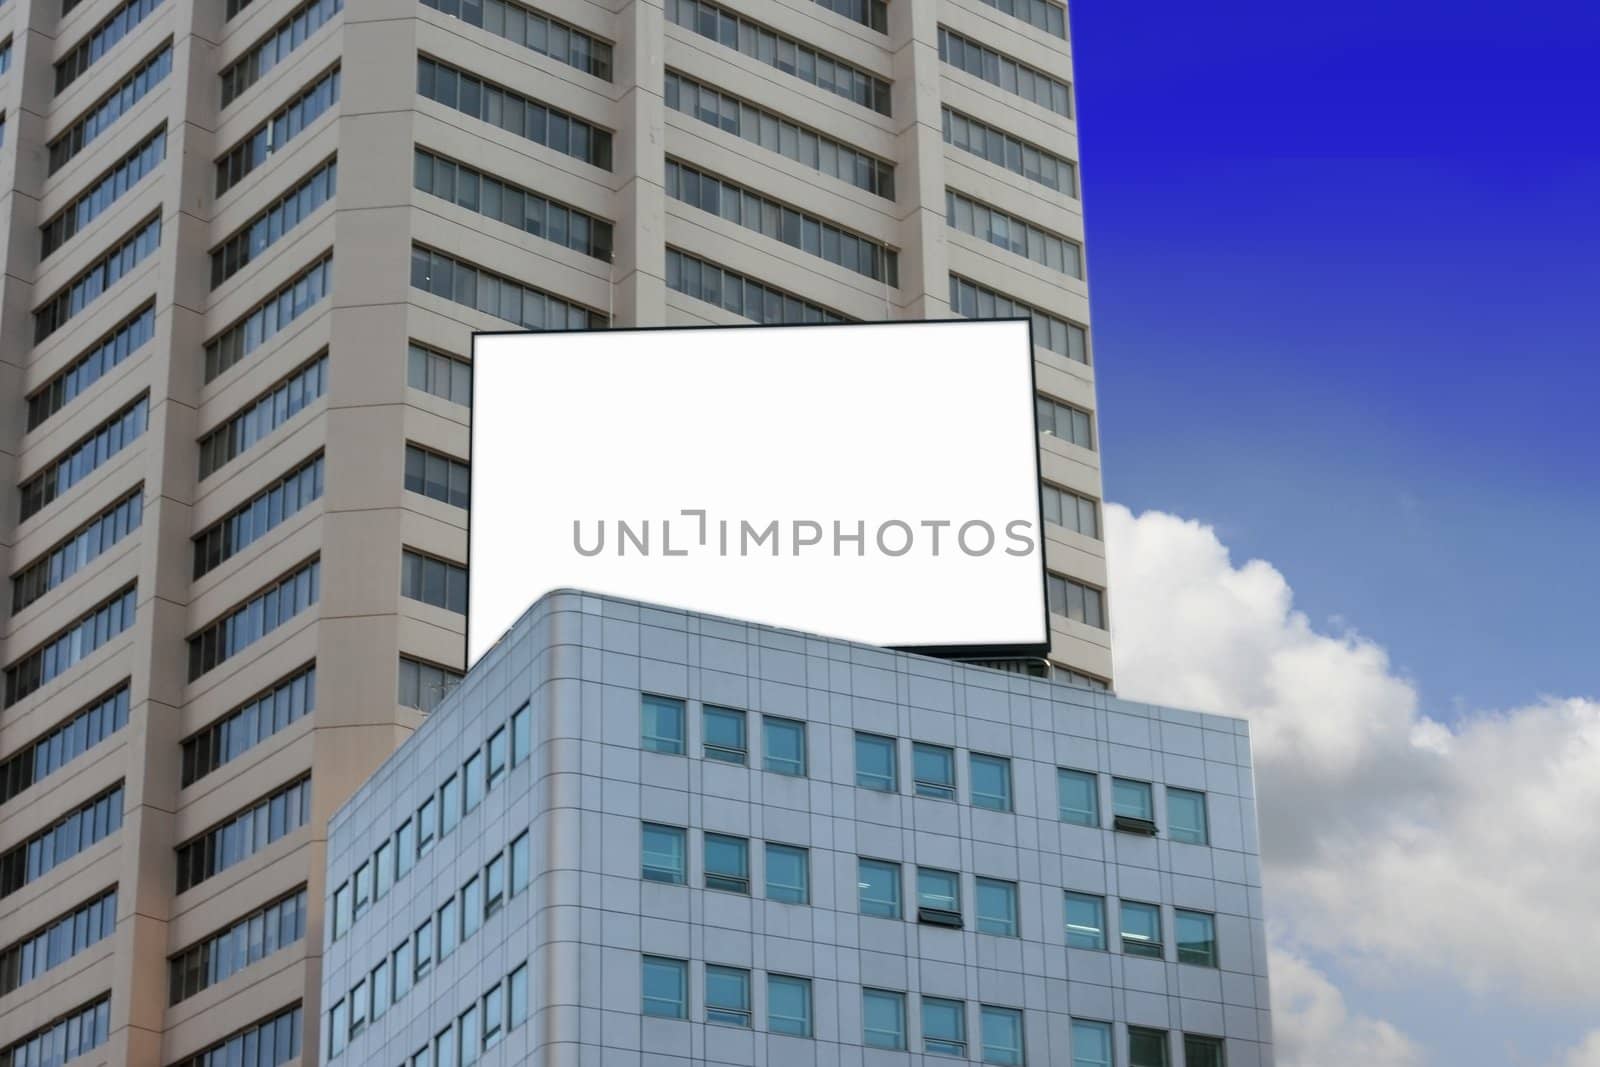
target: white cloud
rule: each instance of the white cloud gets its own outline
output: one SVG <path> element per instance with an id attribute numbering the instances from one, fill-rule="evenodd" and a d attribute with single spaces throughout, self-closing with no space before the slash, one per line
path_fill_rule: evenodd
<path id="1" fill-rule="evenodd" d="M 1342 993 L 1324 976 L 1303 959 L 1276 948 L 1270 954 L 1276 1062 L 1280 1067 L 1341 1067 L 1346 1064 L 1367 1067 L 1418 1067 L 1425 1062 L 1420 1048 L 1388 1022 L 1351 1014 Z"/>
<path id="2" fill-rule="evenodd" d="M 1600 1030 L 1595 1030 L 1588 1033 L 1583 1040 L 1570 1050 L 1562 1061 L 1562 1067 L 1600 1067 Z"/>
<path id="3" fill-rule="evenodd" d="M 1507 712 L 1473 715 L 1446 725 L 1420 712 L 1415 687 L 1393 672 L 1384 649 L 1356 633 L 1324 633 L 1295 609 L 1285 576 L 1258 559 L 1236 567 L 1210 527 L 1157 512 L 1135 516 L 1111 505 L 1106 516 L 1118 688 L 1126 697 L 1245 716 L 1252 721 L 1268 914 L 1279 940 L 1393 982 L 1423 976 L 1553 1006 L 1591 1003 L 1600 995 L 1600 925 L 1590 921 L 1600 863 L 1600 701 L 1548 698 Z"/>

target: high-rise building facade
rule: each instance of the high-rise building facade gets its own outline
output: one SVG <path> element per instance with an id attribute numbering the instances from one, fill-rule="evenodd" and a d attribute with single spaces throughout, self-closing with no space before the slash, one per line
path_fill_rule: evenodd
<path id="1" fill-rule="evenodd" d="M 1249 735 L 1243 720 L 1141 705 L 1063 684 L 614 598 L 563 590 L 540 599 L 330 822 L 320 1057 L 327 1066 L 496 1067 L 500 1064 L 776 1067 L 970 1062 L 1067 1067 L 1259 1067 L 1273 1063 Z"/>
<path id="2" fill-rule="evenodd" d="M 186 1064 L 271 1019 L 275 1053 L 318 1010 L 326 817 L 422 720 L 462 670 L 470 331 L 482 329 L 1027 314 L 1034 318 L 1055 668 L 1067 681 L 1103 686 L 1111 677 L 1067 14 L 1051 0 L 772 0 L 585 3 L 581 0 L 10 0 L 0 4 L 0 227 L 6 259 L 0 322 L 0 888 L 0 1063 L 72 1049 L 88 1063 Z"/>

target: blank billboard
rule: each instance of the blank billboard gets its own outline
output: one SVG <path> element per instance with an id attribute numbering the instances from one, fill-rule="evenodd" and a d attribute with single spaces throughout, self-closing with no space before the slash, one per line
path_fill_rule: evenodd
<path id="1" fill-rule="evenodd" d="M 476 662 L 536 599 L 553 589 L 580 589 L 897 648 L 974 656 L 1039 654 L 1048 646 L 1031 341 L 1026 320 L 946 321 L 839 325 L 646 329 L 476 335 L 473 350 L 468 663 Z"/>

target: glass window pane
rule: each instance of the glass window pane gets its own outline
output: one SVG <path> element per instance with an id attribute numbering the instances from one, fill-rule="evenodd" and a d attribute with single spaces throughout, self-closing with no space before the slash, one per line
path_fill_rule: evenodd
<path id="1" fill-rule="evenodd" d="M 1168 1067 L 1168 1038 L 1166 1032 L 1162 1031 L 1129 1026 L 1129 1067 Z"/>
<path id="2" fill-rule="evenodd" d="M 744 712 L 730 709 L 706 706 L 703 713 L 704 758 L 744 765 L 747 756 L 746 729 L 746 716 Z"/>
<path id="3" fill-rule="evenodd" d="M 1214 916 L 1209 914 L 1179 910 L 1175 912 L 1175 931 L 1179 962 L 1208 967 L 1218 967 Z"/>
<path id="4" fill-rule="evenodd" d="M 749 893 L 748 860 L 748 841 L 742 838 L 709 833 L 704 835 L 704 859 L 706 888 L 738 893 Z"/>
<path id="5" fill-rule="evenodd" d="M 645 750 L 670 754 L 684 754 L 684 701 L 647 694 L 643 696 L 641 707 L 641 745 Z"/>
<path id="6" fill-rule="evenodd" d="M 1114 814 L 1147 820 L 1154 819 L 1152 788 L 1149 783 L 1133 781 L 1125 779 L 1113 779 L 1113 792 Z"/>
<path id="7" fill-rule="evenodd" d="M 1111 1032 L 1108 1023 L 1073 1020 L 1071 1026 L 1071 1043 L 1072 1067 L 1112 1067 Z"/>
<path id="8" fill-rule="evenodd" d="M 1068 892 L 1065 895 L 1065 912 L 1066 934 L 1068 947 L 1101 950 L 1106 948 L 1104 921 L 1104 899 L 1098 896 Z"/>
<path id="9" fill-rule="evenodd" d="M 764 770 L 792 776 L 804 776 L 806 772 L 805 724 L 795 721 L 763 717 L 764 748 Z"/>
<path id="10" fill-rule="evenodd" d="M 918 907 L 953 912 L 960 911 L 959 892 L 959 875 L 953 872 L 918 867 L 917 878 Z"/>
<path id="11" fill-rule="evenodd" d="M 964 1057 L 966 1053 L 965 1022 L 965 1005 L 959 1001 L 923 996 L 921 1000 L 922 1023 L 925 1052 Z"/>
<path id="12" fill-rule="evenodd" d="M 1018 912 L 1017 889 L 1016 883 L 980 878 L 976 882 L 977 928 L 980 932 L 1009 937 L 1018 937 L 1017 916 Z"/>
<path id="13" fill-rule="evenodd" d="M 808 1037 L 812 1035 L 811 1012 L 811 983 L 807 979 L 776 975 L 768 975 L 768 1028 L 771 1032 L 803 1037 Z"/>
<path id="14" fill-rule="evenodd" d="M 897 792 L 896 745 L 894 739 L 875 735 L 856 734 L 856 782 L 860 787 L 883 792 Z"/>
<path id="15" fill-rule="evenodd" d="M 870 1047 L 900 1050 L 905 1048 L 904 994 L 868 989 L 863 991 L 863 1043 Z"/>
<path id="16" fill-rule="evenodd" d="M 684 829 L 646 823 L 642 830 L 642 876 L 647 880 L 676 884 L 684 884 L 686 878 L 685 863 L 685 833 Z"/>
<path id="17" fill-rule="evenodd" d="M 1098 794 L 1096 776 L 1092 773 L 1060 768 L 1058 772 L 1058 782 L 1060 817 L 1062 821 L 1097 827 L 1100 823 L 1098 812 Z"/>
<path id="18" fill-rule="evenodd" d="M 667 1018 L 682 1019 L 687 1018 L 686 987 L 686 964 L 681 961 L 647 956 L 643 958 L 642 975 L 642 1010 L 644 1015 Z"/>
<path id="19" fill-rule="evenodd" d="M 953 800 L 955 796 L 954 754 L 952 750 L 941 746 L 922 744 L 915 744 L 913 748 L 915 785 L 917 794 L 921 796 Z"/>
<path id="20" fill-rule="evenodd" d="M 858 881 L 859 909 L 862 914 L 897 919 L 901 917 L 900 893 L 900 868 L 898 864 L 872 860 L 862 859 L 858 861 Z"/>
<path id="21" fill-rule="evenodd" d="M 1224 1043 L 1221 1038 L 1186 1034 L 1183 1041 L 1186 1067 L 1225 1067 Z"/>
<path id="22" fill-rule="evenodd" d="M 1122 901 L 1120 906 L 1121 918 L 1121 936 L 1124 954 L 1159 959 L 1163 957 L 1161 938 L 1159 906 L 1128 901 Z"/>
<path id="23" fill-rule="evenodd" d="M 790 846 L 768 844 L 766 848 L 766 894 L 768 899 L 794 904 L 806 904 L 809 898 L 808 877 L 808 853 L 806 849 Z"/>
<path id="24" fill-rule="evenodd" d="M 1004 758 L 977 754 L 971 754 L 971 799 L 974 806 L 1000 811 L 1011 811 L 1010 761 Z"/>
<path id="25" fill-rule="evenodd" d="M 705 969 L 706 992 L 706 1022 L 715 1024 L 745 1027 L 750 1027 L 750 972 L 740 969 L 708 965 Z"/>
<path id="26" fill-rule="evenodd" d="M 1015 1009 L 984 1006 L 980 1010 L 982 1029 L 982 1062 L 989 1064 L 1020 1065 L 1024 1062 L 1021 1012 Z"/>
<path id="27" fill-rule="evenodd" d="M 1168 787 L 1167 792 L 1168 832 L 1173 841 L 1205 845 L 1208 841 L 1206 810 L 1204 793 Z"/>

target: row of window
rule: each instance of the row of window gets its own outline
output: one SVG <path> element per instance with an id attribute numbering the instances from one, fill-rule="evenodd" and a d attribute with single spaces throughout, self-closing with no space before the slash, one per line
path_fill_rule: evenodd
<path id="1" fill-rule="evenodd" d="M 750 842 L 745 838 L 707 831 L 702 834 L 703 888 L 751 896 Z M 687 830 L 681 827 L 646 822 L 641 825 L 641 876 L 644 880 L 671 885 L 687 885 Z M 810 903 L 809 850 L 803 847 L 764 842 L 765 899 L 804 906 Z"/>
<path id="2" fill-rule="evenodd" d="M 422 661 L 402 654 L 399 659 L 397 690 L 397 703 L 430 714 L 435 708 L 463 677 L 461 672 Z"/>
<path id="3" fill-rule="evenodd" d="M 330 940 L 337 940 L 424 855 L 468 813 L 476 809 L 490 789 L 499 784 L 509 769 L 523 763 L 531 754 L 531 705 L 524 704 L 501 726 L 492 733 L 485 744 L 466 758 L 459 772 L 453 772 L 390 837 L 383 838 L 370 861 L 362 861 L 349 880 L 334 890 Z"/>
<path id="4" fill-rule="evenodd" d="M 947 188 L 947 223 L 951 228 L 976 237 L 1056 271 L 1078 279 L 1083 277 L 1082 248 L 1078 243 L 1045 230 L 1029 222 Z"/>
<path id="5" fill-rule="evenodd" d="M 117 784 L 60 818 L 56 822 L 0 856 L 0 897 L 6 896 L 41 877 L 52 869 L 91 847 L 121 828 L 123 816 L 123 782 Z"/>
<path id="6" fill-rule="evenodd" d="M 56 544 L 37 560 L 13 576 L 11 606 L 14 613 L 20 611 L 67 581 L 80 570 L 141 526 L 143 490 L 142 483 Z"/>
<path id="7" fill-rule="evenodd" d="M 1102 590 L 1066 576 L 1051 572 L 1046 574 L 1046 592 L 1049 611 L 1099 629 L 1107 629 L 1104 605 L 1104 594 Z"/>
<path id="8" fill-rule="evenodd" d="M 330 252 L 308 267 L 206 344 L 204 352 L 204 382 L 208 384 L 246 358 L 326 296 L 331 288 L 333 259 Z"/>
<path id="9" fill-rule="evenodd" d="M 1033 344 L 1080 363 L 1089 363 L 1087 332 L 1084 327 L 1018 301 L 987 287 L 954 274 L 949 275 L 949 302 L 951 310 L 962 317 L 980 319 L 1021 317 L 1031 319 Z"/>
<path id="10" fill-rule="evenodd" d="M 40 343 L 75 317 L 157 250 L 161 240 L 161 219 L 158 215 L 144 221 L 34 311 L 34 344 Z"/>
<path id="11" fill-rule="evenodd" d="M 187 787 L 315 710 L 316 704 L 316 669 L 313 661 L 235 708 L 218 720 L 181 742 L 180 787 Z"/>
<path id="12" fill-rule="evenodd" d="M 93 1001 L 58 1018 L 10 1045 L 0 1051 L 0 1067 L 56 1067 L 105 1044 L 109 1037 L 110 994 L 106 993 Z"/>
<path id="13" fill-rule="evenodd" d="M 117 919 L 117 889 L 113 887 L 25 938 L 0 951 L 0 995 L 6 994 L 31 981 L 114 933 Z"/>
<path id="14" fill-rule="evenodd" d="M 459 508 L 469 507 L 470 481 L 470 468 L 466 462 L 407 442 L 405 454 L 404 483 L 405 489 Z"/>
<path id="15" fill-rule="evenodd" d="M 328 385 L 328 356 L 324 351 L 268 390 L 218 427 L 200 438 L 198 445 L 199 478 L 204 479 L 268 436 L 322 396 Z"/>
<path id="16" fill-rule="evenodd" d="M 19 483 L 19 521 L 25 521 L 46 507 L 141 436 L 148 425 L 148 397 L 146 393 L 91 431 L 33 476 Z"/>
<path id="17" fill-rule="evenodd" d="M 432 350 L 413 342 L 408 345 L 407 385 L 456 404 L 471 406 L 471 365 L 463 360 Z"/>
<path id="18" fill-rule="evenodd" d="M 199 578 L 246 548 L 280 524 L 290 519 L 302 509 L 321 498 L 324 487 L 324 460 L 321 452 L 298 466 L 193 538 L 193 578 Z"/>
<path id="19" fill-rule="evenodd" d="M 995 9 L 1019 19 L 1040 30 L 1063 39 L 1066 35 L 1065 9 L 1063 5 L 1047 0 L 981 0 L 986 4 Z"/>
<path id="20" fill-rule="evenodd" d="M 335 66 L 314 83 L 282 107 L 267 120 L 215 161 L 215 196 L 220 197 L 240 182 L 302 131 L 339 102 L 342 72 Z"/>
<path id="21" fill-rule="evenodd" d="M 886 33 L 887 0 L 814 0 L 821 6 L 852 21 L 865 25 L 881 33 Z"/>
<path id="22" fill-rule="evenodd" d="M 509 0 L 422 0 L 424 5 L 456 18 L 583 72 L 607 81 L 611 81 L 613 49 L 611 43 L 559 20 Z"/>
<path id="23" fill-rule="evenodd" d="M 48 173 L 53 175 L 166 78 L 172 67 L 172 47 L 169 39 L 161 49 L 142 63 L 64 132 L 48 144 Z"/>
<path id="24" fill-rule="evenodd" d="M 1096 539 L 1100 539 L 1099 506 L 1095 499 L 1049 483 L 1041 483 L 1044 520 Z"/>
<path id="25" fill-rule="evenodd" d="M 1040 432 L 1090 450 L 1095 448 L 1091 414 L 1087 411 L 1040 394 L 1036 399 L 1036 415 Z"/>
<path id="26" fill-rule="evenodd" d="M 465 615 L 467 608 L 468 584 L 468 572 L 465 566 L 407 549 L 402 549 L 401 596 Z"/>
<path id="27" fill-rule="evenodd" d="M 411 259 L 411 285 L 416 288 L 531 330 L 562 329 L 599 329 L 608 325 L 606 316 L 602 313 L 494 273 L 443 253 L 414 244 Z"/>
<path id="28" fill-rule="evenodd" d="M 798 163 L 889 200 L 894 200 L 894 165 L 809 128 L 796 124 L 787 118 L 700 83 L 669 69 L 665 76 L 664 97 L 665 105 Z"/>
<path id="29" fill-rule="evenodd" d="M 938 47 L 940 59 L 953 67 L 1063 116 L 1071 117 L 1070 87 L 1063 81 L 942 26 L 938 30 Z"/>
<path id="30" fill-rule="evenodd" d="M 1003 130 L 945 107 L 942 116 L 942 129 L 945 142 L 984 159 L 990 163 L 1073 198 L 1077 197 L 1076 164 L 1072 161 L 1020 139 Z"/>
<path id="31" fill-rule="evenodd" d="M 397 945 L 393 952 L 382 957 L 372 971 L 355 982 L 348 994 L 330 1009 L 331 1044 L 342 1047 L 340 1031 L 347 1024 L 349 1037 L 355 1038 L 370 1021 L 376 1021 L 430 971 L 435 961 L 442 962 L 474 933 L 514 895 L 528 888 L 530 873 L 530 842 L 526 831 L 471 878 L 428 919 Z"/>
<path id="32" fill-rule="evenodd" d="M 190 637 L 188 679 L 192 682 L 318 602 L 320 589 L 320 559 L 313 558 Z"/>
<path id="33" fill-rule="evenodd" d="M 130 585 L 93 608 L 7 668 L 5 679 L 5 705 L 10 706 L 45 685 L 130 628 L 134 624 L 137 599 L 136 585 Z"/>
<path id="34" fill-rule="evenodd" d="M 877 240 L 855 234 L 819 217 L 781 203 L 762 194 L 669 158 L 666 165 L 665 188 L 667 195 L 817 257 L 891 286 L 898 286 L 898 253 Z"/>
<path id="35" fill-rule="evenodd" d="M 54 64 L 54 93 L 59 94 L 64 90 L 138 26 L 145 18 L 161 4 L 162 0 L 126 0 L 107 16 L 61 59 Z"/>
<path id="36" fill-rule="evenodd" d="M 839 323 L 851 321 L 840 313 L 669 246 L 666 259 L 666 283 L 668 288 L 719 307 L 753 321 L 766 324 Z"/>
<path id="37" fill-rule="evenodd" d="M 126 679 L 118 687 L 72 715 L 68 719 L 0 763 L 0 803 L 7 802 L 127 725 L 129 710 L 129 688 Z"/>
<path id="38" fill-rule="evenodd" d="M 41 226 L 41 258 L 47 257 L 73 237 L 164 161 L 166 153 L 166 128 L 164 124 L 97 179 L 81 194 Z"/>
<path id="39" fill-rule="evenodd" d="M 298 1003 L 220 1041 L 204 1050 L 178 1063 L 172 1067 L 277 1067 L 299 1057 L 301 1052 L 302 1008 Z"/>
<path id="40" fill-rule="evenodd" d="M 528 969 L 524 963 L 494 985 L 475 1003 L 413 1053 L 400 1067 L 467 1067 L 478 1062 L 481 1054 L 499 1043 L 505 1035 L 527 1021 L 529 1000 Z M 345 1028 L 346 1006 L 342 1000 L 329 1011 L 328 1057 L 333 1057 L 344 1050 L 350 1031 Z"/>
<path id="41" fill-rule="evenodd" d="M 225 107 L 246 91 L 342 10 L 342 0 L 308 0 L 293 11 L 245 54 L 220 72 L 221 92 L 221 106 Z"/>
<path id="42" fill-rule="evenodd" d="M 105 336 L 93 344 L 87 352 L 62 369 L 28 398 L 28 431 L 33 430 L 121 363 L 153 337 L 155 326 L 154 304 L 148 304 L 131 315 Z"/>
<path id="43" fill-rule="evenodd" d="M 336 160 L 330 159 L 247 223 L 211 252 L 211 287 L 216 288 L 261 255 L 268 248 L 291 231 L 296 225 L 334 197 L 336 190 L 337 168 Z"/>
<path id="44" fill-rule="evenodd" d="M 613 245 L 613 226 L 605 220 L 418 147 L 415 151 L 414 182 L 415 188 L 530 234 L 604 261 L 610 262 Z"/>
<path id="45" fill-rule="evenodd" d="M 644 693 L 641 700 L 641 748 L 647 751 L 678 755 L 686 754 L 686 705 L 683 700 Z M 807 772 L 807 749 L 804 723 L 796 720 L 760 715 L 763 744 L 763 769 L 802 778 Z M 743 765 L 747 763 L 747 712 L 735 709 L 704 704 L 702 711 L 704 758 Z"/>
<path id="46" fill-rule="evenodd" d="M 808 83 L 884 115 L 890 115 L 890 83 L 866 71 L 706 0 L 666 0 L 666 16 L 668 20 Z"/>
<path id="47" fill-rule="evenodd" d="M 231 867 L 306 824 L 311 814 L 311 779 L 307 775 L 283 787 L 220 824 L 175 847 L 178 892 L 182 892 Z"/>
<path id="48" fill-rule="evenodd" d="M 612 133 L 588 121 L 425 56 L 418 56 L 418 94 L 426 98 L 608 172 L 612 167 Z"/>
<path id="49" fill-rule="evenodd" d="M 305 886 L 239 919 L 228 928 L 169 958 L 169 1004 L 174 1005 L 224 980 L 246 967 L 301 939 L 306 929 L 307 896 Z"/>

